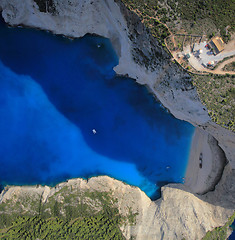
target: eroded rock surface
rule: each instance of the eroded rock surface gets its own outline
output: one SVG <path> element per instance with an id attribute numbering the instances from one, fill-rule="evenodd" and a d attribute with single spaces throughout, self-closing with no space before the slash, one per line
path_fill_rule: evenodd
<path id="1" fill-rule="evenodd" d="M 117 74 L 126 75 L 134 79 L 140 84 L 146 85 L 149 89 L 175 117 L 187 121 L 211 134 L 218 141 L 218 145 L 222 148 L 229 163 L 224 171 L 222 179 L 216 187 L 214 191 L 200 197 L 191 193 L 188 187 L 181 185 L 169 185 L 163 188 L 162 198 L 155 202 L 151 202 L 149 198 L 138 189 L 123 184 L 115 180 L 104 177 L 92 178 L 87 184 L 82 180 L 72 180 L 64 184 L 74 184 L 82 188 L 87 187 L 96 188 L 100 191 L 107 189 L 113 189 L 118 198 L 119 209 L 124 212 L 127 210 L 126 206 L 130 206 L 139 213 L 136 226 L 126 226 L 122 228 L 126 237 L 133 235 L 140 239 L 199 239 L 209 230 L 217 226 L 223 225 L 235 209 L 234 194 L 234 175 L 235 161 L 235 134 L 211 122 L 206 109 L 199 100 L 196 90 L 191 82 L 191 77 L 172 61 L 169 56 L 158 43 L 152 37 L 142 24 L 136 15 L 126 9 L 120 0 L 56 0 L 50 1 L 49 6 L 39 5 L 40 0 L 0 0 L 0 10 L 5 21 L 11 25 L 22 25 L 51 31 L 56 34 L 61 34 L 71 37 L 81 37 L 88 33 L 100 35 L 110 39 L 119 57 L 119 64 L 114 69 Z M 49 195 L 55 193 L 57 188 L 51 189 L 47 187 L 33 188 L 15 187 L 3 192 L 1 196 L 1 202 L 15 194 L 24 194 L 25 190 L 30 194 L 41 190 L 39 194 L 43 194 L 43 201 L 47 200 Z"/>
<path id="2" fill-rule="evenodd" d="M 186 121 L 205 129 L 217 139 L 225 152 L 226 156 L 234 168 L 235 164 L 235 134 L 231 133 L 211 122 L 206 107 L 201 104 L 195 88 L 192 84 L 190 76 L 176 64 L 172 62 L 169 56 L 163 49 L 161 45 L 154 39 L 135 14 L 126 9 L 120 0 L 95 0 L 57 0 L 49 1 L 48 5 L 38 4 L 45 1 L 24 0 L 22 1 L 14 0 L 0 0 L 0 6 L 4 20 L 11 25 L 21 25 L 33 27 L 51 31 L 56 34 L 62 34 L 71 37 L 81 37 L 88 33 L 95 34 L 109 38 L 112 42 L 115 49 L 119 57 L 119 64 L 114 69 L 118 74 L 127 75 L 137 81 L 138 83 L 146 85 L 161 102 L 175 117 Z"/>
<path id="3" fill-rule="evenodd" d="M 45 212 L 50 211 L 49 207 L 55 200 L 60 203 L 65 204 L 65 200 L 66 194 L 70 194 L 74 202 L 70 202 L 71 205 L 78 204 L 81 192 L 104 192 L 111 193 L 112 197 L 117 200 L 114 205 L 118 207 L 120 214 L 127 216 L 130 208 L 133 214 L 137 213 L 135 224 L 125 224 L 120 228 L 127 239 L 135 236 L 137 240 L 150 239 L 148 240 L 161 239 L 180 239 L 197 240 L 202 238 L 206 232 L 224 224 L 233 213 L 234 209 L 230 208 L 231 204 L 235 204 L 235 189 L 228 184 L 225 177 L 216 189 L 215 193 L 211 193 L 205 196 L 198 196 L 193 194 L 184 186 L 180 184 L 171 184 L 162 188 L 162 198 L 154 202 L 149 199 L 139 188 L 133 187 L 106 176 L 90 178 L 88 182 L 82 179 L 72 179 L 67 182 L 59 184 L 54 188 L 38 186 L 24 187 L 8 187 L 0 194 L 0 204 L 5 207 L 4 212 L 11 214 L 21 210 L 25 213 L 37 214 L 37 210 L 41 200 L 41 207 Z M 83 201 L 90 205 L 92 211 L 99 211 L 100 204 L 88 195 Z M 235 180 L 234 170 L 226 168 L 231 182 Z M 229 199 L 225 197 L 224 189 L 233 193 Z M 213 199 L 216 194 L 216 200 Z M 37 207 L 32 208 L 32 205 Z"/>
<path id="4" fill-rule="evenodd" d="M 171 62 L 169 55 L 165 52 L 160 44 L 155 40 L 152 37 L 142 24 L 136 15 L 128 11 L 120 1 L 115 2 L 111 1 L 99 0 L 95 1 L 89 0 L 66 0 L 62 1 L 58 0 L 53 0 L 54 4 L 55 12 L 40 12 L 36 3 L 32 0 L 16 1 L 18 0 L 1 0 L 0 7 L 2 10 L 2 15 L 6 22 L 12 25 L 22 25 L 49 30 L 57 34 L 61 34 L 72 37 L 81 37 L 88 33 L 100 35 L 109 38 L 112 42 L 116 51 L 119 56 L 119 65 L 115 67 L 115 71 L 119 74 L 126 75 L 137 80 L 138 83 L 147 85 L 167 108 L 178 118 L 195 123 L 204 124 L 210 120 L 206 110 L 201 103 L 198 97 L 196 90 L 192 85 L 190 76 L 175 64 Z"/>

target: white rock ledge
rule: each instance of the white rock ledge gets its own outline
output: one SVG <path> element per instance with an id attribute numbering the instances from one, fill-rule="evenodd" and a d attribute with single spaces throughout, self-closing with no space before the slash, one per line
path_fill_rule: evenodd
<path id="1" fill-rule="evenodd" d="M 235 134 L 217 125 L 210 120 L 205 107 L 201 104 L 195 88 L 191 87 L 187 82 L 190 77 L 180 68 L 171 62 L 168 56 L 157 42 L 153 41 L 151 37 L 135 15 L 126 10 L 119 0 L 54 0 L 56 13 L 40 12 L 36 3 L 32 0 L 0 0 L 0 10 L 5 21 L 10 25 L 22 25 L 51 31 L 56 34 L 60 34 L 76 38 L 81 37 L 88 33 L 99 35 L 110 39 L 119 57 L 119 64 L 114 69 L 118 75 L 127 75 L 134 79 L 140 84 L 145 84 L 148 88 L 175 117 L 189 122 L 201 129 L 196 131 L 202 135 L 196 143 L 194 138 L 194 149 L 196 153 L 191 157 L 193 169 L 187 171 L 194 173 L 192 179 L 186 179 L 187 185 L 171 184 L 162 188 L 162 198 L 153 203 L 143 192 L 137 188 L 131 187 L 115 180 L 105 177 L 92 178 L 87 184 L 80 179 L 70 181 L 66 184 L 81 182 L 80 187 L 94 185 L 102 191 L 105 184 L 116 191 L 113 193 L 121 196 L 128 190 L 127 199 L 120 203 L 120 210 L 126 204 L 139 211 L 137 226 L 125 226 L 122 230 L 127 238 L 133 235 L 140 239 L 200 239 L 207 231 L 224 224 L 229 216 L 235 211 L 234 171 L 235 167 Z M 220 166 L 224 160 L 224 156 L 215 143 L 209 143 L 210 135 L 214 137 L 224 152 L 229 163 L 226 167 L 221 180 L 214 190 L 200 197 L 192 192 L 204 193 L 208 191 L 213 181 L 209 180 L 208 176 L 215 176 L 217 171 L 214 167 Z M 148 70 L 141 61 L 133 61 L 134 48 L 141 50 L 149 62 L 154 62 L 154 71 Z M 14 187 L 0 194 L 0 203 L 16 192 L 27 191 L 36 191 L 34 187 Z M 199 169 L 198 156 L 203 151 L 206 158 L 204 163 L 210 171 L 208 174 L 203 167 L 203 172 Z M 46 201 L 48 195 L 57 190 L 42 186 L 38 191 L 43 191 L 43 197 Z M 207 147 L 200 145 L 200 141 L 204 141 Z"/>
<path id="2" fill-rule="evenodd" d="M 112 192 L 113 197 L 118 199 L 117 206 L 121 214 L 126 215 L 130 207 L 133 213 L 139 212 L 136 218 L 136 226 L 125 225 L 120 228 L 127 239 L 133 236 L 138 240 L 179 239 L 196 240 L 200 239 L 205 235 L 207 231 L 219 226 L 223 225 L 232 214 L 234 210 L 225 204 L 227 200 L 224 201 L 225 195 L 224 189 L 235 192 L 235 188 L 229 190 L 224 177 L 220 184 L 216 187 L 215 192 L 202 196 L 198 196 L 190 192 L 188 188 L 181 184 L 170 184 L 162 188 L 162 198 L 154 202 L 149 199 L 139 188 L 128 185 L 106 176 L 92 177 L 89 181 L 81 179 L 72 179 L 66 182 L 59 184 L 53 188 L 46 186 L 25 186 L 21 187 L 15 186 L 8 186 L 0 195 L 0 204 L 10 200 L 17 203 L 18 199 L 31 198 L 38 196 L 42 196 L 42 204 L 48 201 L 49 197 L 54 195 L 63 188 L 69 187 L 73 189 L 105 192 Z M 233 183 L 235 180 L 234 170 L 226 167 L 227 175 Z M 231 197 L 230 202 L 235 203 L 235 199 Z"/>
<path id="3" fill-rule="evenodd" d="M 133 33 L 128 26 L 131 22 L 128 25 L 125 18 L 132 19 L 133 14 L 129 14 L 127 10 L 123 10 L 123 7 L 119 0 L 114 1 L 96 0 L 97 1 L 89 0 L 54 0 L 56 8 L 56 14 L 40 12 L 36 3 L 32 0 L 0 0 L 0 8 L 2 11 L 2 15 L 6 22 L 11 25 L 22 25 L 51 31 L 56 34 L 61 34 L 76 38 L 81 37 L 88 33 L 99 35 L 110 39 L 119 56 L 119 64 L 114 69 L 118 75 L 127 75 L 141 84 L 147 85 L 148 88 L 176 118 L 190 122 L 195 126 L 206 127 L 206 131 L 213 135 L 219 142 L 219 144 L 225 152 L 227 158 L 231 163 L 233 168 L 235 168 L 235 134 L 224 129 L 211 122 L 206 109 L 201 103 L 199 99 L 195 88 L 185 89 L 182 82 L 190 77 L 169 60 L 163 52 L 161 47 L 158 43 L 156 46 L 165 58 L 162 62 L 158 59 L 158 64 L 153 71 L 146 70 L 144 66 L 136 63 L 133 59 L 133 43 L 129 37 Z M 136 33 L 139 41 L 137 48 L 144 49 L 148 47 L 148 53 L 154 49 L 150 47 L 151 37 L 142 26 L 140 22 L 135 21 L 132 25 L 136 24 L 141 34 Z"/>

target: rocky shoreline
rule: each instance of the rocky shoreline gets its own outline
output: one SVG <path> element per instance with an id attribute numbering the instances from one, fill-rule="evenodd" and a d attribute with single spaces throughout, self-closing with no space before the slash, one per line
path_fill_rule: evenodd
<path id="1" fill-rule="evenodd" d="M 222 226 L 233 213 L 234 209 L 229 208 L 227 199 L 226 192 L 231 190 L 226 178 L 230 179 L 229 181 L 234 182 L 235 178 L 235 171 L 230 169 L 228 165 L 225 170 L 227 177 L 223 177 L 219 184 L 216 187 L 214 191 L 202 196 L 192 193 L 189 188 L 181 184 L 169 184 L 162 188 L 162 197 L 155 201 L 151 201 L 144 192 L 137 188 L 106 176 L 93 177 L 87 181 L 83 179 L 72 179 L 59 184 L 54 187 L 42 186 L 7 186 L 0 195 L 0 205 L 4 206 L 4 213 L 13 214 L 21 212 L 27 215 L 32 215 L 37 214 L 38 203 L 47 212 L 51 210 L 48 207 L 55 201 L 61 204 L 65 204 L 66 191 L 69 189 L 69 194 L 78 199 L 82 192 L 90 192 L 110 193 L 112 198 L 116 200 L 114 205 L 118 208 L 120 215 L 127 216 L 130 208 L 135 217 L 135 224 L 126 223 L 120 227 L 127 240 L 133 237 L 138 240 L 147 239 L 151 240 L 156 239 L 200 239 L 205 235 L 207 231 L 211 230 L 217 226 Z M 85 200 L 92 208 L 97 209 L 97 201 L 88 197 Z M 75 204 L 78 201 L 73 200 Z"/>
<path id="2" fill-rule="evenodd" d="M 88 33 L 99 35 L 110 39 L 119 57 L 119 64 L 114 69 L 117 74 L 129 76 L 134 79 L 140 84 L 145 85 L 176 118 L 187 121 L 197 127 L 196 133 L 201 135 L 194 138 L 191 154 L 191 163 L 188 168 L 185 185 L 171 184 L 162 188 L 162 198 L 153 203 L 143 192 L 132 205 L 144 212 L 138 215 L 136 226 L 123 227 L 123 234 L 128 238 L 132 235 L 139 239 L 159 239 L 161 235 L 166 239 L 199 239 L 208 231 L 225 223 L 228 217 L 232 215 L 235 210 L 235 194 L 233 183 L 235 164 L 235 134 L 217 125 L 210 120 L 205 107 L 201 103 L 196 90 L 191 81 L 191 77 L 186 72 L 173 62 L 160 44 L 156 42 L 135 14 L 126 9 L 120 0 L 111 1 L 99 0 L 95 1 L 89 0 L 77 0 L 66 1 L 54 0 L 53 10 L 42 12 L 34 0 L 0 0 L 0 10 L 5 21 L 10 25 L 22 25 L 50 31 L 56 34 L 60 34 L 74 38 L 81 37 Z M 15 192 L 13 187 L 1 193 L 0 202 L 4 201 L 10 192 Z M 103 181 L 103 177 L 97 177 L 88 181 L 96 185 Z M 120 187 L 117 194 L 123 193 L 124 184 L 119 182 Z M 204 156 L 201 169 L 199 161 L 201 152 Z M 22 186 L 19 191 L 24 191 Z M 200 196 L 195 193 L 205 194 Z M 134 192 L 139 190 L 132 188 Z M 43 192 L 47 191 L 47 186 Z M 108 182 L 112 181 L 108 178 Z"/>

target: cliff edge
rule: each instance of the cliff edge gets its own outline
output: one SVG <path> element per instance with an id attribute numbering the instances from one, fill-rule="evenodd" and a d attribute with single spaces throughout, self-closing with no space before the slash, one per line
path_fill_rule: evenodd
<path id="1" fill-rule="evenodd" d="M 26 0 L 22 1 L 12 0 L 1 0 L 0 7 L 4 19 L 8 24 L 13 26 L 22 25 L 51 31 L 56 34 L 61 34 L 69 37 L 78 38 L 83 36 L 88 33 L 92 34 L 96 34 L 110 39 L 119 57 L 119 63 L 114 69 L 118 75 L 126 75 L 134 79 L 140 84 L 145 85 L 176 118 L 190 122 L 195 126 L 198 126 L 212 135 L 218 140 L 219 144 L 224 151 L 233 168 L 235 168 L 235 134 L 219 126 L 211 121 L 208 115 L 206 107 L 200 101 L 196 89 L 192 84 L 191 76 L 171 60 L 169 55 L 164 50 L 162 46 L 151 35 L 141 22 L 138 16 L 128 10 L 120 0 L 111 1 L 99 0 L 95 1 L 89 0 L 52 0 L 52 6 L 46 7 L 45 1 L 35 0 Z M 41 5 L 45 5 L 44 9 Z"/>
<path id="2" fill-rule="evenodd" d="M 60 211 L 61 215 L 67 216 L 67 212 L 68 206 L 78 206 L 83 199 L 83 206 L 89 205 L 93 212 L 99 211 L 102 207 L 99 203 L 100 198 L 93 197 L 98 196 L 97 193 L 110 194 L 112 201 L 112 205 L 118 208 L 120 214 L 128 218 L 132 217 L 132 221 L 126 222 L 121 226 L 122 232 L 126 239 L 133 237 L 138 240 L 171 239 L 200 239 L 210 230 L 218 226 L 222 226 L 233 213 L 234 209 L 231 208 L 231 204 L 235 205 L 235 189 L 228 184 L 226 178 L 223 178 L 213 193 L 202 196 L 196 195 L 190 192 L 188 188 L 180 184 L 170 184 L 162 188 L 162 198 L 156 201 L 151 201 L 139 188 L 130 186 L 119 181 L 106 176 L 101 176 L 92 178 L 87 181 L 82 179 L 73 179 L 51 188 L 47 186 L 40 186 L 6 187 L 4 191 L 0 194 L 0 213 L 13 215 L 19 213 L 33 216 L 45 213 L 50 214 L 56 206 L 61 206 Z M 234 170 L 226 167 L 227 176 L 230 182 L 235 182 L 235 177 Z M 229 200 L 226 195 L 227 190 L 231 193 Z"/>
<path id="3" fill-rule="evenodd" d="M 154 39 L 135 14 L 126 9 L 120 0 L 111 1 L 101 0 L 53 0 L 51 6 L 43 5 L 43 1 L 23 0 L 0 0 L 0 10 L 5 21 L 12 26 L 22 25 L 51 31 L 56 34 L 60 34 L 75 38 L 81 37 L 88 33 L 99 35 L 110 39 L 119 57 L 119 64 L 114 69 L 118 75 L 127 75 L 141 84 L 145 85 L 175 117 L 189 122 L 214 138 L 217 145 L 224 154 L 219 155 L 218 161 L 228 161 L 227 167 L 220 173 L 222 177 L 213 191 L 201 196 L 197 195 L 198 190 L 181 185 L 170 184 L 162 189 L 162 198 L 155 202 L 151 202 L 140 190 L 104 177 L 92 178 L 87 184 L 97 185 L 100 191 L 104 191 L 106 185 L 113 190 L 118 197 L 120 211 L 126 212 L 125 205 L 129 206 L 138 211 L 136 226 L 123 226 L 123 232 L 128 239 L 132 235 L 139 239 L 199 239 L 209 230 L 217 226 L 223 225 L 235 210 L 234 176 L 235 162 L 235 134 L 219 126 L 211 121 L 208 115 L 207 110 L 201 103 L 196 90 L 192 83 L 191 76 L 171 60 L 160 44 Z M 21 188 L 11 188 L 1 194 L 1 202 L 16 191 L 26 191 Z M 41 189 L 44 197 L 56 190 L 45 187 Z M 213 154 L 218 151 L 211 150 L 211 159 L 215 159 Z M 82 180 L 77 180 L 81 186 L 86 185 Z M 123 201 L 123 194 L 129 198 Z M 32 192 L 34 188 L 27 188 Z M 125 194 L 127 190 L 131 192 Z"/>

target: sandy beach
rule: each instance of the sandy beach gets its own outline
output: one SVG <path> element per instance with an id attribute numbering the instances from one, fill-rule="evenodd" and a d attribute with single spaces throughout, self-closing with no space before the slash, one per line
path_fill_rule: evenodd
<path id="1" fill-rule="evenodd" d="M 226 161 L 225 157 L 222 151 L 218 146 L 217 141 L 210 135 L 205 131 L 196 128 L 192 141 L 190 155 L 187 169 L 185 179 L 185 185 L 189 187 L 193 193 L 203 194 L 208 191 L 213 190 L 214 186 L 217 184 L 221 177 Z"/>

